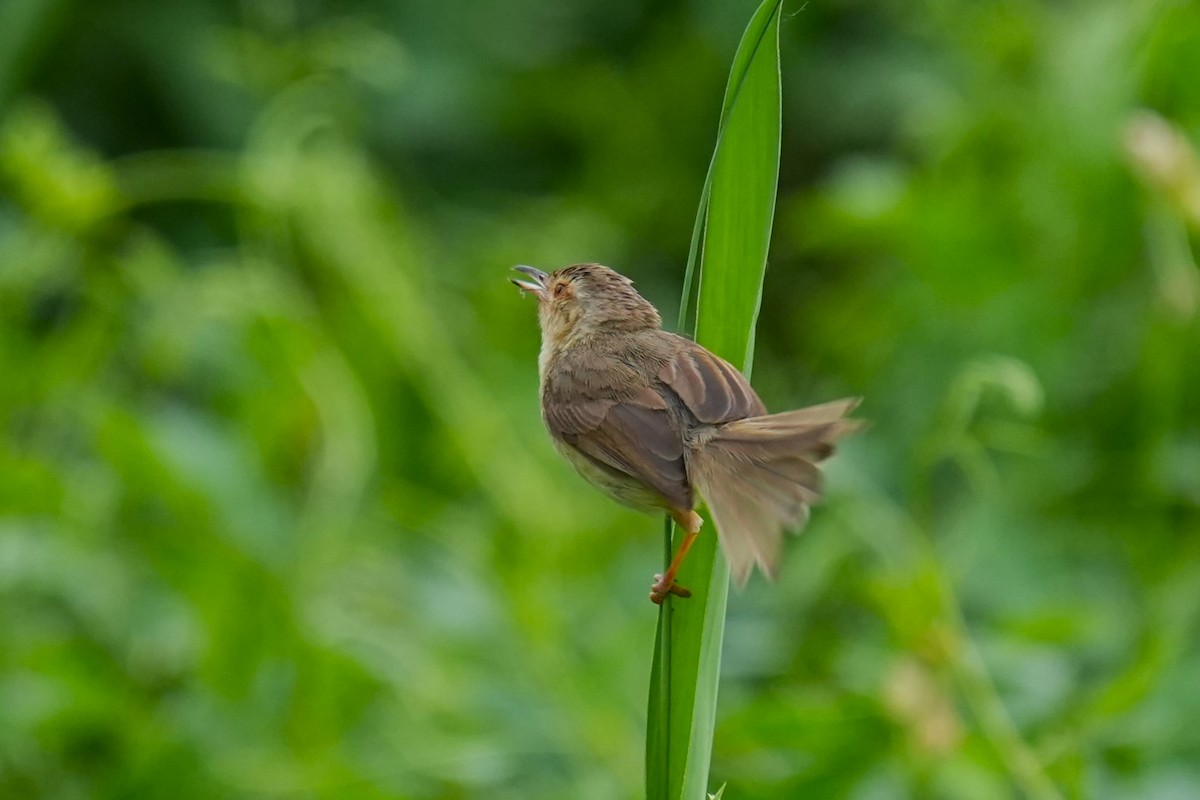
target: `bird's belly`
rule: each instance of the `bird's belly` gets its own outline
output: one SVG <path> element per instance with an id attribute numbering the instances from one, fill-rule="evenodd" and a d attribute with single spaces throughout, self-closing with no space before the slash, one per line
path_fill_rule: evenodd
<path id="1" fill-rule="evenodd" d="M 575 469 L 584 479 L 619 503 L 644 512 L 652 512 L 666 508 L 667 504 L 662 496 L 638 480 L 615 470 L 600 465 L 571 445 L 556 438 L 552 439 L 558 451 Z"/>

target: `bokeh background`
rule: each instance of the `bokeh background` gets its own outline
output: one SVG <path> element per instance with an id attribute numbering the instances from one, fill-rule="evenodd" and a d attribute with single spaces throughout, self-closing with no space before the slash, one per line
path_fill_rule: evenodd
<path id="1" fill-rule="evenodd" d="M 324 0 L 4 0 L 0 5 L 0 798 L 637 798 L 641 793 L 645 701 L 656 615 L 645 594 L 661 553 L 660 522 L 611 505 L 555 458 L 537 414 L 535 311 L 505 280 L 509 265 L 603 261 L 629 274 L 672 320 L 732 49 L 754 6 L 750 1 Z M 830 465 L 830 497 L 791 548 L 777 585 L 756 581 L 732 597 L 712 783 L 730 798 L 1195 798 L 1200 789 L 1200 379 L 1197 252 L 1200 226 L 1200 5 L 1173 0 L 812 1 L 788 3 L 782 31 L 785 136 L 777 222 L 757 342 L 755 385 L 776 411 L 857 393 L 873 426 Z"/>

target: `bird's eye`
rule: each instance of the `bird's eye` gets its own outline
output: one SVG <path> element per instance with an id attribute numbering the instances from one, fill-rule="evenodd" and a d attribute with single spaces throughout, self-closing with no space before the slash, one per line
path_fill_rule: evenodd
<path id="1" fill-rule="evenodd" d="M 558 283 L 554 288 L 553 293 L 555 297 L 561 297 L 564 293 L 566 289 L 566 283 Z"/>

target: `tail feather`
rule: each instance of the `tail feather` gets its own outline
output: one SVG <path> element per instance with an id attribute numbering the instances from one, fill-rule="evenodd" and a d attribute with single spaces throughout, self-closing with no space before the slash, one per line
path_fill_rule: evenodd
<path id="1" fill-rule="evenodd" d="M 833 454 L 836 441 L 862 427 L 862 422 L 845 418 L 858 404 L 858 399 L 847 399 L 794 411 L 740 420 L 719 427 L 688 453 L 688 474 L 712 514 L 735 584 L 744 585 L 755 565 L 771 580 L 776 574 L 782 548 L 784 529 L 798 532 L 808 518 L 809 507 L 821 497 L 821 476 L 816 464 Z"/>

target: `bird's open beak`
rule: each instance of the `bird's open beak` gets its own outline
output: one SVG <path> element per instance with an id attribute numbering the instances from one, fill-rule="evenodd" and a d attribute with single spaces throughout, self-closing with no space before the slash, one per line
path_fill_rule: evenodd
<path id="1" fill-rule="evenodd" d="M 531 292 L 540 298 L 544 295 L 546 285 L 549 275 L 546 273 L 533 267 L 524 265 L 518 265 L 513 268 L 514 270 L 522 273 L 532 278 L 534 282 L 521 280 L 514 278 L 510 278 L 511 282 L 523 291 Z"/>

